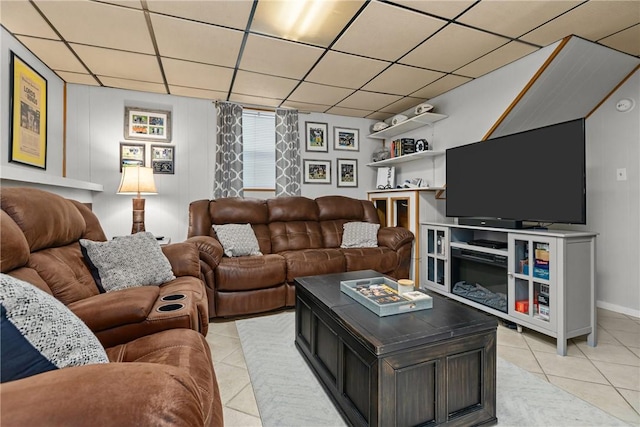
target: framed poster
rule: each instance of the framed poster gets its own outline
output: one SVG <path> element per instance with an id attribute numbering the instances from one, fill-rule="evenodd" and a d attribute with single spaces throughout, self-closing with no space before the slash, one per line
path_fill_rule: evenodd
<path id="1" fill-rule="evenodd" d="M 174 146 L 158 145 L 151 145 L 151 165 L 154 174 L 174 174 Z"/>
<path id="2" fill-rule="evenodd" d="M 124 138 L 134 140 L 142 140 L 160 142 L 171 142 L 171 111 L 154 110 L 132 107 L 125 107 L 124 126 Z"/>
<path id="3" fill-rule="evenodd" d="M 11 95 L 11 113 L 9 161 L 20 163 L 46 170 L 47 138 L 47 80 L 13 52 L 11 52 L 11 74 L 10 79 Z"/>
<path id="4" fill-rule="evenodd" d="M 359 129 L 338 127 L 334 127 L 334 150 L 359 151 Z"/>
<path id="5" fill-rule="evenodd" d="M 122 167 L 133 166 L 138 165 L 144 167 L 145 165 L 145 144 L 135 144 L 131 143 L 121 142 L 120 145 L 120 171 L 122 172 Z"/>
<path id="6" fill-rule="evenodd" d="M 331 160 L 312 160 L 306 159 L 303 160 L 304 168 L 304 176 L 303 182 L 309 184 L 331 184 Z"/>
<path id="7" fill-rule="evenodd" d="M 319 122 L 305 122 L 305 149 L 309 152 L 328 152 L 328 124 Z"/>
<path id="8" fill-rule="evenodd" d="M 358 178 L 357 159 L 337 159 L 337 187 L 358 187 Z"/>

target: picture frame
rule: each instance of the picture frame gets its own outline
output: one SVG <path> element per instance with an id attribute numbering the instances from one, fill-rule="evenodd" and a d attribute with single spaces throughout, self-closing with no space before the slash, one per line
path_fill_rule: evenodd
<path id="1" fill-rule="evenodd" d="M 175 160 L 175 151 L 174 146 L 160 145 L 150 145 L 151 165 L 154 174 L 174 174 Z"/>
<path id="2" fill-rule="evenodd" d="M 328 124 L 320 122 L 305 122 L 305 150 L 308 152 L 328 152 Z"/>
<path id="3" fill-rule="evenodd" d="M 303 168 L 304 172 L 303 182 L 307 184 L 331 184 L 331 160 L 321 160 L 303 159 Z"/>
<path id="4" fill-rule="evenodd" d="M 9 161 L 18 163 L 46 170 L 47 150 L 48 84 L 47 80 L 11 50 L 10 100 L 11 112 Z"/>
<path id="5" fill-rule="evenodd" d="M 359 129 L 334 126 L 334 150 L 359 151 Z"/>
<path id="6" fill-rule="evenodd" d="M 155 110 L 136 107 L 125 107 L 124 122 L 124 138 L 130 140 L 142 140 L 156 142 L 171 142 L 172 135 L 171 130 L 171 111 Z"/>
<path id="7" fill-rule="evenodd" d="M 337 175 L 337 187 L 351 187 L 353 188 L 358 187 L 358 172 L 357 159 L 342 159 L 338 158 L 336 167 Z"/>
<path id="8" fill-rule="evenodd" d="M 145 165 L 145 148 L 146 148 L 145 144 L 130 143 L 124 142 L 120 142 L 120 172 L 122 172 L 123 167 L 132 166 L 138 165 L 144 167 Z"/>

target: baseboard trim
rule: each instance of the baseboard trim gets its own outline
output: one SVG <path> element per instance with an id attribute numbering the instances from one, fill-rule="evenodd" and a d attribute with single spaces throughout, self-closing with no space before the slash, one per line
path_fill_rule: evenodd
<path id="1" fill-rule="evenodd" d="M 640 319 L 640 310 L 635 310 L 630 308 L 617 305 L 602 301 L 597 301 L 596 305 L 597 307 L 623 314 L 635 317 Z"/>

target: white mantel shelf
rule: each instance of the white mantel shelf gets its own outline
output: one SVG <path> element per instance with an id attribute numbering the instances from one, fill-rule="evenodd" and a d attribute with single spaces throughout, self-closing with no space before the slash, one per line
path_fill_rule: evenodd
<path id="1" fill-rule="evenodd" d="M 44 173 L 38 171 L 19 168 L 4 165 L 0 170 L 0 179 L 4 180 L 44 185 L 70 188 L 90 191 L 103 192 L 103 185 L 95 183 L 83 181 L 62 177 L 55 176 Z"/>
<path id="2" fill-rule="evenodd" d="M 416 160 L 420 158 L 427 157 L 434 157 L 446 154 L 444 151 L 438 151 L 428 150 L 426 151 L 418 152 L 406 155 L 391 158 L 372 163 L 368 163 L 367 166 L 374 167 L 380 167 L 402 163 Z"/>
<path id="3" fill-rule="evenodd" d="M 372 133 L 367 137 L 377 139 L 385 139 L 408 132 L 412 130 L 417 129 L 426 125 L 430 125 L 440 120 L 447 118 L 447 115 L 432 113 L 427 112 L 410 118 L 396 125 L 388 127 L 380 131 Z"/>

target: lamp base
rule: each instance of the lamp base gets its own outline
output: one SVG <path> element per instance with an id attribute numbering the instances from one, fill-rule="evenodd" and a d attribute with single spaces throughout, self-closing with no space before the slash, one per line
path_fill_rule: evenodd
<path id="1" fill-rule="evenodd" d="M 133 218 L 132 229 L 131 234 L 133 234 L 146 231 L 144 222 L 145 216 L 145 198 L 132 198 L 133 206 Z"/>

